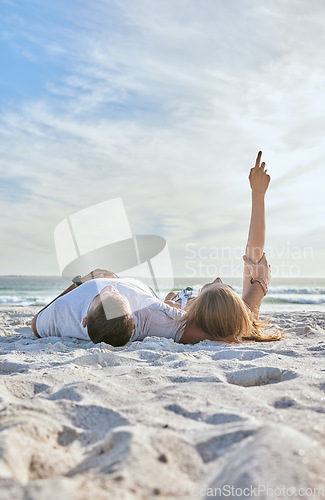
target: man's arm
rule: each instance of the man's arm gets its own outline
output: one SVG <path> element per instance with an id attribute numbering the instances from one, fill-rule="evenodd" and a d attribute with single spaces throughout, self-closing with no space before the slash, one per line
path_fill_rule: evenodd
<path id="1" fill-rule="evenodd" d="M 60 297 L 68 293 L 77 287 L 78 286 L 74 283 L 71 284 L 73 285 L 71 285 L 59 295 L 48 304 L 39 311 L 33 318 L 31 323 L 31 327 L 35 335 L 39 338 L 40 338 L 40 336 L 37 331 L 36 326 L 36 321 L 39 314 L 48 307 L 55 301 Z"/>
<path id="2" fill-rule="evenodd" d="M 44 310 L 48 307 L 59 298 L 63 296 L 71 291 L 78 286 L 73 282 L 70 286 L 43 308 L 34 316 L 31 323 L 31 327 L 36 337 L 41 338 L 37 331 L 36 327 L 36 323 L 38 315 Z M 98 278 L 109 277 L 119 278 L 115 273 L 106 270 L 96 269 L 80 279 L 82 283 L 84 283 L 90 280 Z"/>
<path id="3" fill-rule="evenodd" d="M 252 204 L 250 224 L 248 238 L 246 248 L 246 256 L 255 264 L 261 260 L 263 256 L 265 241 L 265 195 L 270 181 L 270 177 L 265 169 L 265 162 L 261 162 L 262 151 L 259 151 L 256 161 L 255 167 L 251 169 L 249 179 L 252 191 Z M 247 267 L 244 268 L 243 285 L 243 292 L 242 297 L 244 298 L 247 294 L 250 288 L 250 276 L 246 274 Z"/>

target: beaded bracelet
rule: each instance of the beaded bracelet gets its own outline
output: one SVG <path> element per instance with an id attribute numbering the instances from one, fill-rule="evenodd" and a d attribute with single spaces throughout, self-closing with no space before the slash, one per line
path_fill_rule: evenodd
<path id="1" fill-rule="evenodd" d="M 264 283 L 267 293 L 268 291 L 268 285 L 266 281 L 262 278 L 260 277 L 256 278 L 263 281 L 262 282 Z"/>
<path id="2" fill-rule="evenodd" d="M 258 282 L 262 288 L 264 293 L 264 297 L 267 294 L 268 290 L 267 284 L 263 278 L 259 278 L 259 277 L 255 279 L 251 278 L 250 283 L 253 284 L 254 282 Z"/>

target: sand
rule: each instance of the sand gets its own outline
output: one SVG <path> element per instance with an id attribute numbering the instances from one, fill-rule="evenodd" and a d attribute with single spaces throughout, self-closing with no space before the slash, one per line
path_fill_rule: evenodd
<path id="1" fill-rule="evenodd" d="M 325 314 L 316 312 L 275 314 L 272 321 L 288 333 L 281 342 L 234 345 L 205 341 L 193 346 L 179 345 L 168 339 L 149 338 L 122 348 L 112 348 L 104 344 L 95 346 L 90 342 L 65 338 L 35 339 L 29 325 L 34 309 L 21 307 L 3 307 L 0 311 L 0 479 L 0 500 L 130 499 L 253 498 L 322 498 L 325 494 Z"/>

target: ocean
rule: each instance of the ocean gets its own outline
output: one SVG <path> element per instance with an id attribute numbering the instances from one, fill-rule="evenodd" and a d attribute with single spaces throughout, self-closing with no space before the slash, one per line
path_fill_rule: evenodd
<path id="1" fill-rule="evenodd" d="M 318 311 L 325 312 L 325 279 L 315 278 L 274 278 L 269 288 L 269 293 L 265 298 L 262 305 L 261 312 L 267 313 L 301 311 Z M 72 283 L 60 277 L 11 276 L 4 276 L 0 278 L 0 304 L 5 305 L 38 306 L 41 308 L 52 300 Z M 175 289 L 180 289 L 192 284 L 201 284 L 207 281 L 203 278 L 194 283 L 188 278 L 175 278 Z M 222 280 L 230 285 L 239 293 L 241 293 L 240 280 L 232 278 Z M 162 299 L 170 289 L 164 289 L 159 292 L 159 295 Z"/>

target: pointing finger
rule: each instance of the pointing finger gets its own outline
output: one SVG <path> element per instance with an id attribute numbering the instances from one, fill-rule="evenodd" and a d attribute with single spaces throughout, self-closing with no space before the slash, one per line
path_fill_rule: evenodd
<path id="1" fill-rule="evenodd" d="M 260 163 L 262 154 L 262 151 L 259 151 L 257 157 L 256 161 L 255 166 L 256 169 L 260 167 Z"/>

